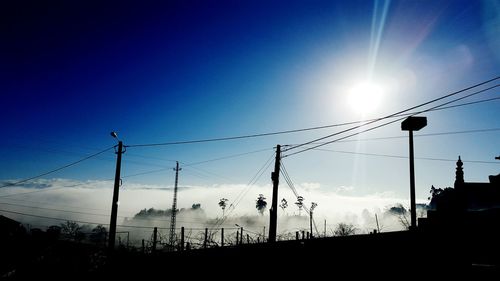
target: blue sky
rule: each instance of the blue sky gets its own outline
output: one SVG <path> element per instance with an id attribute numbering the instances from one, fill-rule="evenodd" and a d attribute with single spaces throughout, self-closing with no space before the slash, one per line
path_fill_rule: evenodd
<path id="1" fill-rule="evenodd" d="M 65 2 L 23 1 L 1 4 L 0 91 L 1 97 L 0 180 L 20 180 L 54 169 L 115 144 L 108 132 L 115 130 L 126 145 L 226 137 L 320 126 L 373 118 L 393 113 L 500 75 L 500 3 L 496 1 L 409 1 L 121 1 L 117 2 L 69 1 Z M 247 183 L 272 154 L 275 144 L 297 144 L 337 132 L 338 127 L 300 133 L 208 143 L 152 147 L 129 147 L 123 158 L 123 176 L 162 169 L 166 171 L 123 179 L 135 184 L 173 185 L 175 161 L 182 161 L 181 185 L 192 186 Z M 365 140 L 404 135 L 399 122 L 352 138 L 347 142 L 321 147 L 332 151 L 310 151 L 283 159 L 288 171 L 295 184 L 317 183 L 327 190 L 346 189 L 356 196 L 390 193 L 399 198 L 408 198 L 408 160 L 367 154 L 407 156 L 407 139 Z M 465 163 L 465 180 L 487 182 L 487 175 L 498 173 L 499 130 L 415 138 L 416 157 L 475 160 L 493 163 Z M 499 128 L 500 104 L 496 100 L 463 107 L 426 113 L 429 125 L 415 135 Z M 417 198 L 426 199 L 431 184 L 441 187 L 453 185 L 455 162 L 416 159 Z M 79 180 L 105 180 L 114 177 L 114 154 L 110 152 L 46 177 Z M 360 112 L 347 103 L 350 88 L 369 77 L 383 89 L 380 105 L 369 112 Z M 498 97 L 498 88 L 462 101 L 467 102 Z M 191 166 L 186 164 L 257 151 L 251 154 Z M 269 168 L 258 183 L 270 184 Z"/>

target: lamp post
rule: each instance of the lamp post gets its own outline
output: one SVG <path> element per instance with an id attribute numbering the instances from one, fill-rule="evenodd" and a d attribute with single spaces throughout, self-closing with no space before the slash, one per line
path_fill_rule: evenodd
<path id="1" fill-rule="evenodd" d="M 114 186 L 112 204 L 111 216 L 110 223 L 109 234 L 108 247 L 110 251 L 114 250 L 116 233 L 117 214 L 118 210 L 118 206 L 119 190 L 120 182 L 121 160 L 121 156 L 123 152 L 123 145 L 122 141 L 118 139 L 116 132 L 111 132 L 111 136 L 118 141 L 117 150 L 116 152 L 117 156 L 116 168 Z"/>
<path id="2" fill-rule="evenodd" d="M 404 120 L 401 124 L 401 129 L 404 131 L 409 131 L 409 153 L 410 175 L 410 199 L 411 223 L 410 230 L 415 230 L 417 225 L 416 224 L 416 214 L 415 191 L 415 186 L 414 163 L 413 138 L 413 131 L 417 131 L 421 129 L 427 125 L 427 121 L 426 117 L 422 117 L 410 116 Z"/>

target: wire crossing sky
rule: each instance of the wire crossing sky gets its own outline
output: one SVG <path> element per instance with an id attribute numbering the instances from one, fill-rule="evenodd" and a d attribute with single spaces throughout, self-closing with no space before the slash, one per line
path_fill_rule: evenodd
<path id="1" fill-rule="evenodd" d="M 270 199 L 269 157 L 278 143 L 284 146 L 286 160 L 287 175 L 299 193 L 318 204 L 315 217 L 332 205 L 321 200 L 334 193 L 359 198 L 408 198 L 408 141 L 397 120 L 413 114 L 427 117 L 428 126 L 415 133 L 417 199 L 426 200 L 431 185 L 441 188 L 453 185 L 455 165 L 452 160 L 462 156 L 466 181 L 486 182 L 489 175 L 498 174 L 500 102 L 498 80 L 488 81 L 500 76 L 500 5 L 494 0 L 414 1 L 228 1 L 217 1 L 1 1 L 0 6 L 0 95 L 2 107 L 0 111 L 0 198 L 55 201 L 59 194 L 71 205 L 76 194 L 95 191 L 88 199 L 98 209 L 109 209 L 111 200 L 108 193 L 112 188 L 116 157 L 112 149 L 100 151 L 117 143 L 108 133 L 115 131 L 128 149 L 123 155 L 122 170 L 123 189 L 127 192 L 119 208 L 132 213 L 141 208 L 170 206 L 171 198 L 157 190 L 169 190 L 174 180 L 172 169 L 177 160 L 184 169 L 178 177 L 186 195 L 179 189 L 180 208 L 199 203 L 215 216 L 220 210 L 214 201 L 224 197 L 248 213 L 255 212 L 254 201 L 259 193 Z M 2 210 L 24 214 L 34 211 L 7 204 Z M 284 188 L 283 196 L 295 196 Z M 55 214 L 37 214 L 48 218 Z"/>

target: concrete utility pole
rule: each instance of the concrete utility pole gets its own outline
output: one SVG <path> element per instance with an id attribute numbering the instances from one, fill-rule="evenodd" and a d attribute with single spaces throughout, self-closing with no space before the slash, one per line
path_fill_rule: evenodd
<path id="1" fill-rule="evenodd" d="M 281 146 L 277 144 L 276 150 L 276 154 L 274 172 L 272 172 L 271 177 L 273 183 L 272 204 L 270 212 L 269 236 L 268 242 L 272 243 L 276 241 L 277 225 L 277 220 L 278 198 L 278 194 L 279 176 L 280 170 L 281 150 Z"/>
<path id="2" fill-rule="evenodd" d="M 116 232 L 117 216 L 118 208 L 119 190 L 120 182 L 121 162 L 121 158 L 123 151 L 123 145 L 122 141 L 118 141 L 118 148 L 116 152 L 117 157 L 114 186 L 112 204 L 111 217 L 110 222 L 108 246 L 109 250 L 113 251 L 115 244 Z M 116 138 L 116 133 L 111 135 Z"/>
<path id="3" fill-rule="evenodd" d="M 401 128 L 405 131 L 409 131 L 409 148 L 410 182 L 410 192 L 411 224 L 410 229 L 415 230 L 417 226 L 416 219 L 416 213 L 415 190 L 414 160 L 413 139 L 413 131 L 417 131 L 426 126 L 427 125 L 427 121 L 426 117 L 420 117 L 410 116 L 404 120 L 401 124 Z"/>
<path id="4" fill-rule="evenodd" d="M 177 200 L 178 180 L 178 173 L 181 169 L 178 162 L 176 162 L 176 168 L 174 168 L 175 173 L 176 171 L 175 177 L 174 194 L 173 198 L 172 211 L 171 219 L 170 230 L 169 242 L 172 250 L 173 250 L 176 236 L 175 230 L 176 226 L 176 222 L 177 204 Z"/>

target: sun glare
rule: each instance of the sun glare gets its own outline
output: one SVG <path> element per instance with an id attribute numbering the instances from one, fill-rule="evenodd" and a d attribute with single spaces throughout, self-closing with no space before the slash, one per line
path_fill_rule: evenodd
<path id="1" fill-rule="evenodd" d="M 374 111 L 379 107 L 382 100 L 383 92 L 383 88 L 379 85 L 372 82 L 363 82 L 355 85 L 351 88 L 348 94 L 348 103 L 354 111 L 360 114 L 365 114 L 370 113 Z"/>

